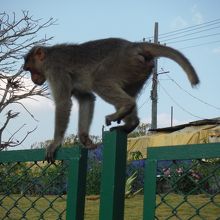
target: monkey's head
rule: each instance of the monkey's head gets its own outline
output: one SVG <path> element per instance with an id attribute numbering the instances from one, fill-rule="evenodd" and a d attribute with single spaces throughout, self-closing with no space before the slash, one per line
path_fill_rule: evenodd
<path id="1" fill-rule="evenodd" d="M 45 59 L 45 49 L 42 47 L 33 47 L 27 54 L 24 58 L 24 64 L 23 68 L 25 71 L 29 71 L 31 74 L 31 78 L 34 83 L 38 85 L 42 85 L 46 80 L 46 79 L 42 71 L 42 67 Z"/>

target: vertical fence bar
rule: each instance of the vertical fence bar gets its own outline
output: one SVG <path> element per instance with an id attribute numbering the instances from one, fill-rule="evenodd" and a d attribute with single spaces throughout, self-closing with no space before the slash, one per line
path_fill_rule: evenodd
<path id="1" fill-rule="evenodd" d="M 124 132 L 115 130 L 111 132 L 104 132 L 104 136 L 103 141 L 104 141 L 103 162 L 101 182 L 101 195 L 99 217 L 100 220 L 122 220 L 124 217 L 124 205 L 125 185 L 126 169 L 127 147 L 127 137 Z"/>
<path id="2" fill-rule="evenodd" d="M 87 160 L 88 150 L 84 148 L 78 147 L 77 146 L 78 149 L 77 154 L 73 159 L 69 160 L 68 175 L 67 196 L 67 204 L 66 219 L 69 220 L 83 220 L 84 218 L 85 199 L 86 187 L 86 182 L 87 164 Z"/>
<path id="3" fill-rule="evenodd" d="M 144 184 L 144 200 L 143 219 L 146 220 L 151 220 L 155 219 L 155 215 L 156 197 L 156 183 L 157 165 L 157 160 L 154 160 L 146 159 L 145 164 Z"/>

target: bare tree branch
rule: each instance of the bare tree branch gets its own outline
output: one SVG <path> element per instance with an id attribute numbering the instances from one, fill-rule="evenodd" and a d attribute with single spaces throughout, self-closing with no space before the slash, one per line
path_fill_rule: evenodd
<path id="1" fill-rule="evenodd" d="M 36 127 L 33 129 L 27 132 L 26 134 L 21 141 L 20 141 L 16 139 L 14 140 L 13 138 L 17 132 L 18 133 L 25 125 L 25 124 L 23 125 L 13 134 L 12 135 L 9 139 L 8 141 L 2 141 L 2 143 L 0 143 L 0 151 L 9 147 L 15 147 L 20 145 L 25 141 L 27 137 L 37 129 L 37 127 Z"/>
<path id="2" fill-rule="evenodd" d="M 45 22 L 41 23 L 42 19 L 34 19 L 30 16 L 28 11 L 22 11 L 22 17 L 17 20 L 14 12 L 12 19 L 10 16 L 4 12 L 0 14 L 0 24 L 1 22 L 0 31 L 0 62 L 4 61 L 9 58 L 12 58 L 17 60 L 22 58 L 24 50 L 36 44 L 44 44 L 53 38 L 45 36 L 41 39 L 37 39 L 37 33 L 42 30 L 52 25 L 56 24 L 56 20 L 51 18 Z"/>
<path id="3" fill-rule="evenodd" d="M 39 35 L 42 30 L 56 24 L 56 20 L 50 18 L 44 22 L 42 19 L 35 19 L 30 15 L 28 11 L 22 11 L 20 18 L 14 12 L 10 15 L 5 12 L 0 13 L 0 113 L 12 104 L 20 105 L 33 119 L 37 123 L 37 119 L 34 116 L 21 101 L 27 99 L 36 100 L 35 97 L 39 96 L 48 98 L 49 94 L 47 89 L 47 85 L 40 87 L 34 86 L 30 83 L 30 79 L 26 76 L 26 72 L 23 71 L 21 64 L 21 60 L 28 49 L 34 45 L 45 44 L 53 37 L 42 36 L 40 39 Z M 28 131 L 24 138 L 19 141 L 15 139 L 15 136 L 24 128 L 25 124 L 21 126 L 18 130 L 11 134 L 7 141 L 3 141 L 3 131 L 7 130 L 6 128 L 10 120 L 16 118 L 19 113 L 9 110 L 7 113 L 5 122 L 0 129 L 0 150 L 9 147 L 14 147 L 19 145 L 26 139 L 28 135 L 35 131 L 37 127 L 30 131 Z"/>
<path id="4" fill-rule="evenodd" d="M 18 116 L 20 114 L 18 112 L 14 113 L 14 112 L 11 111 L 13 110 L 9 110 L 7 113 L 7 117 L 5 122 L 1 128 L 0 129 L 0 145 L 2 141 L 2 136 L 3 132 L 8 124 L 10 120 Z"/>

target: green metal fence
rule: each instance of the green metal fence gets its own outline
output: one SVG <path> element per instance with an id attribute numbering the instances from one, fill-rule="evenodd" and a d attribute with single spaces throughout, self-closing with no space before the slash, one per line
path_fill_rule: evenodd
<path id="1" fill-rule="evenodd" d="M 32 219 L 38 219 L 53 220 L 57 219 L 78 220 L 84 219 L 85 198 L 86 188 L 87 158 L 87 150 L 80 147 L 75 147 L 71 148 L 62 148 L 57 151 L 55 164 L 50 164 L 43 162 L 45 154 L 45 149 L 28 150 L 10 151 L 0 152 L 0 218 L 5 220 Z M 126 135 L 120 132 L 106 132 L 104 135 L 104 150 L 103 154 L 104 160 L 103 162 L 100 207 L 100 220 L 115 219 L 123 219 L 124 207 L 125 172 L 126 166 L 126 145 L 127 140 Z M 66 202 L 66 207 L 61 206 L 64 202 Z"/>
<path id="2" fill-rule="evenodd" d="M 41 149 L 33 150 L 10 151 L 0 152 L 0 213 L 1 219 L 65 219 L 83 219 L 85 198 L 85 186 L 87 155 L 87 151 L 79 147 L 60 149 L 57 153 L 56 157 L 57 161 L 51 165 L 46 162 L 42 162 L 45 156 L 45 150 Z M 68 184 L 62 188 L 58 187 L 63 180 Z M 66 201 L 66 207 L 60 207 L 59 204 L 62 201 Z M 52 193 L 56 196 L 51 196 Z"/>
<path id="3" fill-rule="evenodd" d="M 0 152 L 0 219 L 8 220 L 27 219 L 39 219 L 52 220 L 57 219 L 80 220 L 84 219 L 87 164 L 87 150 L 80 147 L 75 147 L 71 148 L 62 148 L 57 151 L 55 163 L 51 164 L 44 162 L 45 150 L 41 149 L 35 150 L 28 150 Z M 220 144 L 215 144 L 188 145 L 184 146 L 168 147 L 148 148 L 148 159 L 146 160 L 144 186 L 144 209 L 143 220 L 164 219 L 205 219 L 209 220 L 216 219 L 220 219 L 220 160 Z M 124 197 L 126 170 L 127 139 L 125 134 L 118 131 L 112 132 L 105 132 L 103 138 L 104 145 L 102 171 L 101 184 L 99 218 L 101 220 L 120 220 L 124 219 Z M 160 162 L 165 160 L 169 161 L 169 165 L 161 166 Z"/>
<path id="4" fill-rule="evenodd" d="M 148 159 L 146 160 L 145 173 L 144 200 L 144 220 L 159 219 L 198 219 L 215 220 L 220 219 L 220 143 L 215 143 L 213 144 L 204 144 L 169 147 L 148 148 Z M 169 167 L 158 166 L 159 162 L 167 159 L 170 163 Z M 157 186 L 159 185 L 163 185 L 162 189 Z"/>

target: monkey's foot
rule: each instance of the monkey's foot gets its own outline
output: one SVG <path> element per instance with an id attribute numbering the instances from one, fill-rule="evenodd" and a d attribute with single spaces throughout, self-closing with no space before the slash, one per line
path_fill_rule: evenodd
<path id="1" fill-rule="evenodd" d="M 93 143 L 91 139 L 90 139 L 88 134 L 84 133 L 80 133 L 82 134 L 79 134 L 79 138 L 81 143 L 88 149 L 93 149 L 97 148 L 97 145 Z"/>
<path id="2" fill-rule="evenodd" d="M 112 127 L 111 126 L 110 131 L 118 130 L 125 131 L 124 128 L 124 126 L 114 126 L 116 127 Z"/>
<path id="3" fill-rule="evenodd" d="M 122 120 L 130 114 L 135 107 L 135 103 L 130 102 L 132 103 L 130 104 L 125 105 L 127 106 L 122 107 L 116 112 L 112 114 L 106 116 L 105 118 L 105 122 L 107 126 L 110 126 L 111 124 L 111 122 L 117 122 L 119 124 L 121 121 Z"/>
<path id="4" fill-rule="evenodd" d="M 57 145 L 56 145 L 53 143 L 52 143 L 47 147 L 46 151 L 46 155 L 45 159 L 46 159 L 48 163 L 52 163 L 56 160 L 54 159 L 56 148 L 57 150 Z"/>
<path id="5" fill-rule="evenodd" d="M 121 122 L 121 118 L 117 119 L 119 118 L 112 117 L 112 115 L 109 115 L 105 117 L 105 120 L 106 126 L 110 126 L 111 124 L 111 122 L 116 122 L 116 120 L 119 125 Z"/>
<path id="6" fill-rule="evenodd" d="M 137 127 L 139 123 L 139 119 L 137 117 L 136 119 L 131 122 L 133 123 L 122 125 L 124 126 L 119 126 L 110 128 L 110 131 L 117 130 L 115 129 L 120 130 L 121 130 L 127 133 L 127 134 L 131 132 Z"/>
<path id="7" fill-rule="evenodd" d="M 121 119 L 119 119 L 118 121 L 117 119 L 117 124 L 120 124 L 121 123 Z"/>
<path id="8" fill-rule="evenodd" d="M 128 134 L 128 133 L 132 132 L 135 128 L 127 128 L 127 127 L 123 125 L 124 126 L 117 126 L 110 128 L 110 131 L 119 130 L 123 131 Z"/>

